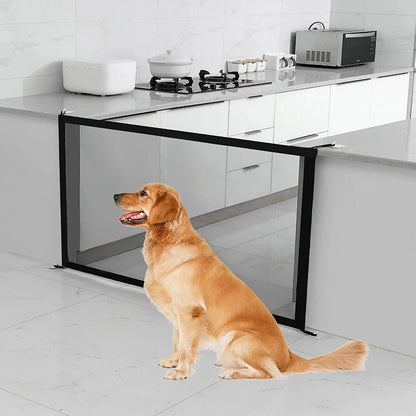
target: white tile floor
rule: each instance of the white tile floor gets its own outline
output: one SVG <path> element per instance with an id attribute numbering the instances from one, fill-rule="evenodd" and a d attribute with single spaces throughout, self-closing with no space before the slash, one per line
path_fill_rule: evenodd
<path id="1" fill-rule="evenodd" d="M 414 415 L 416 407 L 416 358 L 371 347 L 366 372 L 346 372 L 294 375 L 284 380 L 249 380 L 231 381 L 218 378 L 219 369 L 214 366 L 215 355 L 209 351 L 203 351 L 192 377 L 184 381 L 164 381 L 165 370 L 157 366 L 157 362 L 170 354 L 171 330 L 167 321 L 148 301 L 142 289 L 120 284 L 69 270 L 49 269 L 47 265 L 12 254 L 0 253 L 0 416 L 51 416 L 56 415 L 87 416 L 137 416 L 236 415 L 240 416 L 303 415 Z M 323 332 L 315 339 L 293 329 L 282 327 L 291 350 L 306 357 L 324 353 L 342 344 L 346 340 Z"/>

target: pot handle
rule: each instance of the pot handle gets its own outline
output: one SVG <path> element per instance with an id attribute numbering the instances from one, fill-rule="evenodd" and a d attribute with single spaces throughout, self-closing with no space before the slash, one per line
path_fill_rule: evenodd
<path id="1" fill-rule="evenodd" d="M 211 74 L 208 71 L 204 70 L 200 70 L 199 75 L 200 80 L 204 81 L 205 80 L 205 76 Z"/>

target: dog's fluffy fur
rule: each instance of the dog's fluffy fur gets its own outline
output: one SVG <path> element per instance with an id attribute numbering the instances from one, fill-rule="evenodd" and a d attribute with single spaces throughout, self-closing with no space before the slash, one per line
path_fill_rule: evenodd
<path id="1" fill-rule="evenodd" d="M 279 326 L 267 308 L 251 289 L 234 275 L 231 271 L 214 253 L 208 244 L 195 231 L 176 191 L 167 185 L 151 182 L 135 193 L 116 194 L 114 198 L 118 206 L 128 213 L 119 218 L 124 225 L 145 227 L 147 232 L 143 252 L 148 268 L 145 278 L 145 290 L 150 299 L 173 325 L 173 352 L 170 358 L 160 361 L 159 365 L 172 369 L 166 373 L 166 379 L 186 379 L 191 373 L 191 368 L 197 359 L 199 348 L 210 348 L 215 350 L 218 358 L 217 365 L 223 367 L 219 375 L 223 378 L 281 378 L 284 373 L 296 373 L 347 370 L 363 370 L 368 348 L 366 343 L 358 340 L 352 341 L 325 355 L 308 360 L 293 354 L 288 348 Z"/>

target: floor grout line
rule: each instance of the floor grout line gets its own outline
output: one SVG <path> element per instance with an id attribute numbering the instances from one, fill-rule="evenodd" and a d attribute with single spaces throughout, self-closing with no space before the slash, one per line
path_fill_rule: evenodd
<path id="1" fill-rule="evenodd" d="M 7 389 L 0 387 L 0 390 L 13 395 L 22 399 L 43 407 L 47 409 L 55 412 L 60 415 L 70 416 L 69 414 L 65 413 L 48 406 L 31 399 L 16 393 Z"/>
<path id="2" fill-rule="evenodd" d="M 52 311 L 46 312 L 28 319 L 24 320 L 6 327 L 0 328 L 0 332 L 5 331 L 19 325 L 22 325 L 33 320 L 49 315 L 62 310 L 79 304 L 85 302 L 89 301 L 96 298 L 100 296 L 102 296 L 102 294 L 94 294 L 96 295 L 81 300 L 77 302 L 66 305 L 60 308 L 56 309 Z"/>
<path id="3" fill-rule="evenodd" d="M 198 391 L 183 399 L 160 411 L 160 412 L 154 414 L 154 416 L 156 416 L 160 415 L 165 412 L 180 404 L 200 393 L 207 390 L 213 386 L 218 384 L 219 383 L 220 383 L 224 380 L 219 380 L 215 382 Z"/>

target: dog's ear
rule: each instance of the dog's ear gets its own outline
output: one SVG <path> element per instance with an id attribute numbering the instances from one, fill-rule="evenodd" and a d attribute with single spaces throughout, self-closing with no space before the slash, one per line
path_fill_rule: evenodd
<path id="1" fill-rule="evenodd" d="M 170 192 L 167 191 L 160 195 L 151 209 L 148 216 L 148 224 L 158 224 L 166 222 L 174 218 L 177 214 L 179 210 L 179 202 L 177 198 Z"/>

